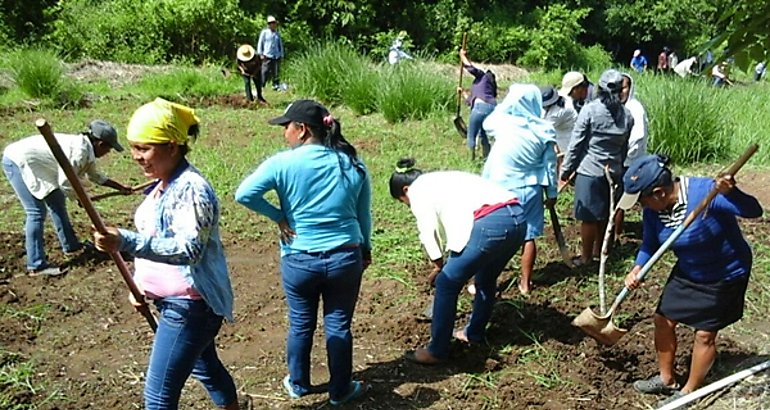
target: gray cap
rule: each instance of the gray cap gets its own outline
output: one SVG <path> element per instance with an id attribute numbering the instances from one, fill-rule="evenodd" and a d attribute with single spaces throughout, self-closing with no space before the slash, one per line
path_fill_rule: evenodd
<path id="1" fill-rule="evenodd" d="M 600 77 L 598 85 L 600 89 L 607 91 L 614 94 L 620 93 L 622 86 L 623 76 L 618 70 L 610 69 L 603 72 Z"/>
<path id="2" fill-rule="evenodd" d="M 125 151 L 124 149 L 118 142 L 117 132 L 112 125 L 105 121 L 97 119 L 93 121 L 89 124 L 89 129 L 90 135 L 97 139 L 107 142 L 112 148 L 119 152 Z"/>

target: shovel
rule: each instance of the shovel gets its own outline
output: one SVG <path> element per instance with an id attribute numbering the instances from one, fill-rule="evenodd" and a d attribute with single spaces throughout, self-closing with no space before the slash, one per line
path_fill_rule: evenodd
<path id="1" fill-rule="evenodd" d="M 460 114 L 462 101 L 462 90 L 460 89 L 462 86 L 462 80 L 464 68 L 461 60 L 459 70 L 459 81 L 457 93 L 457 98 L 456 115 L 453 121 L 456 129 L 462 139 L 467 138 L 467 127 L 463 119 Z M 467 44 L 467 32 L 463 33 L 462 49 L 465 49 Z"/>
<path id="2" fill-rule="evenodd" d="M 628 331 L 614 325 L 612 318 L 613 313 L 631 291 L 628 287 L 624 287 L 618 295 L 609 310 L 602 315 L 596 315 L 589 306 L 572 321 L 572 325 L 577 327 L 600 343 L 609 346 L 614 345 Z M 687 217 L 683 222 L 658 249 L 641 269 L 636 277 L 639 281 L 643 280 L 650 269 L 673 243 L 705 208 L 718 193 L 716 186 L 709 193 Z M 759 147 L 753 143 L 746 151 L 730 168 L 727 173 L 734 176 L 755 152 Z"/>
<path id="3" fill-rule="evenodd" d="M 72 166 L 55 137 L 51 128 L 45 119 L 37 119 L 35 124 L 41 134 L 44 138 L 56 160 L 66 176 L 82 205 L 97 231 L 102 233 L 106 232 L 106 227 L 104 223 L 89 198 Z M 109 254 L 117 266 L 131 293 L 139 305 L 135 309 L 143 315 L 153 331 L 157 331 L 157 323 L 148 306 L 144 301 L 144 296 L 139 290 L 125 262 L 118 251 Z"/>
<path id="4" fill-rule="evenodd" d="M 548 208 L 550 219 L 554 233 L 555 238 L 559 248 L 560 252 L 565 264 L 570 268 L 574 268 L 574 263 L 572 262 L 572 258 L 567 247 L 560 225 L 557 213 L 553 205 L 549 205 Z"/>

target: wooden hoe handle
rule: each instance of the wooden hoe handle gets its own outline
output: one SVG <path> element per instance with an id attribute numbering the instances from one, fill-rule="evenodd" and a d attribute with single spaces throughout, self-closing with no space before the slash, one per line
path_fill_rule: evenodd
<path id="1" fill-rule="evenodd" d="M 41 118 L 35 122 L 36 126 L 48 145 L 59 165 L 62 169 L 76 194 L 79 200 L 97 231 L 103 234 L 107 232 L 106 227 L 104 223 L 84 189 L 78 177 L 68 159 L 65 155 L 57 141 L 50 126 L 45 119 Z M 150 311 L 149 307 L 144 301 L 144 296 L 137 287 L 131 275 L 125 262 L 118 251 L 108 253 L 117 266 L 125 282 L 134 298 L 139 305 L 135 307 L 145 318 L 153 331 L 157 331 L 157 321 Z"/>

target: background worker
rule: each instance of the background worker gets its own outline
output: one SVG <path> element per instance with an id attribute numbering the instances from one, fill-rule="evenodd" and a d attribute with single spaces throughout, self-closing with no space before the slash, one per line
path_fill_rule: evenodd
<path id="1" fill-rule="evenodd" d="M 244 81 L 244 85 L 247 101 L 254 101 L 254 97 L 252 93 L 251 84 L 253 82 L 256 90 L 257 100 L 260 104 L 267 104 L 267 102 L 263 97 L 262 90 L 263 86 L 261 78 L 261 68 L 260 59 L 258 59 L 254 49 L 250 44 L 242 44 L 237 51 L 237 63 L 239 71 Z"/>
<path id="2" fill-rule="evenodd" d="M 639 100 L 635 98 L 633 77 L 626 73 L 622 73 L 623 81 L 621 95 L 621 99 L 634 120 L 629 136 L 628 145 L 628 151 L 623 166 L 623 175 L 633 161 L 647 154 L 648 130 L 648 119 L 645 108 Z M 621 237 L 623 230 L 625 210 L 616 207 L 614 225 L 614 235 L 616 239 Z"/>
<path id="3" fill-rule="evenodd" d="M 53 223 L 64 254 L 70 254 L 80 251 L 85 246 L 77 238 L 68 216 L 65 198 L 76 199 L 75 193 L 42 135 L 35 135 L 17 141 L 7 146 L 3 153 L 3 167 L 5 174 L 24 209 L 26 215 L 25 226 L 25 241 L 27 261 L 27 273 L 31 276 L 45 275 L 56 276 L 65 273 L 66 268 L 50 264 L 46 256 L 44 245 L 44 226 L 47 210 L 50 210 Z M 79 134 L 55 134 L 56 139 L 79 178 L 86 177 L 94 183 L 112 188 L 127 194 L 132 192 L 131 188 L 114 181 L 97 170 L 96 159 L 105 156 L 113 149 L 119 152 L 125 150 L 118 142 L 117 133 L 113 126 L 103 120 L 94 120 L 89 125 L 87 130 Z"/>
<path id="4" fill-rule="evenodd" d="M 565 98 L 565 107 L 574 109 L 576 113 L 579 113 L 585 103 L 591 99 L 589 88 L 590 88 L 590 83 L 585 75 L 579 72 L 573 71 L 566 73 L 563 77 L 561 83 L 561 87 L 558 94 Z"/>
<path id="5" fill-rule="evenodd" d="M 280 80 L 280 64 L 285 55 L 284 45 L 280 34 L 277 29 L 278 23 L 274 16 L 267 16 L 267 27 L 261 31 L 258 39 L 256 52 L 260 57 L 262 64 L 261 72 L 262 86 L 264 88 L 268 80 L 272 80 L 272 86 L 273 90 L 282 90 Z"/>
<path id="6" fill-rule="evenodd" d="M 677 259 L 664 288 L 654 315 L 655 341 L 659 370 L 659 374 L 649 379 L 635 382 L 633 388 L 643 393 L 673 395 L 659 404 L 661 406 L 699 388 L 702 384 L 716 356 L 716 339 L 719 331 L 742 318 L 746 292 L 752 265 L 752 251 L 742 234 L 736 218 L 759 218 L 764 211 L 756 199 L 737 188 L 732 175 L 723 175 L 716 179 L 697 177 L 673 177 L 666 158 L 655 154 L 638 158 L 630 167 L 624 177 L 624 195 L 618 205 L 628 210 L 637 200 L 643 207 L 643 219 L 642 244 L 637 256 L 635 265 L 625 279 L 625 285 L 634 290 L 642 284 L 635 278 L 642 267 L 708 194 L 714 187 L 720 192 L 670 247 Z M 681 387 L 677 382 L 675 367 L 677 344 L 676 327 L 680 322 L 696 329 L 686 384 Z"/>
<path id="7" fill-rule="evenodd" d="M 467 133 L 467 146 L 470 151 L 472 160 L 475 159 L 476 139 L 478 138 L 482 148 L 482 158 L 486 158 L 490 150 L 490 144 L 486 133 L 482 125 L 485 119 L 494 109 L 497 103 L 497 85 L 495 73 L 490 70 L 485 71 L 478 68 L 467 58 L 467 53 L 465 49 L 460 49 L 460 57 L 464 67 L 474 78 L 467 101 L 471 108 Z"/>

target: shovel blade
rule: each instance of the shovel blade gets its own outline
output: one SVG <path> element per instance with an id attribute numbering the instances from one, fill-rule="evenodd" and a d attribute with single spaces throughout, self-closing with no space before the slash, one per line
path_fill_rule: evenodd
<path id="1" fill-rule="evenodd" d="M 572 325 L 578 327 L 585 333 L 600 343 L 607 346 L 611 346 L 615 344 L 627 333 L 626 329 L 619 328 L 615 326 L 611 319 L 611 312 L 603 316 L 595 314 L 590 308 L 587 308 L 572 321 Z"/>
<path id="2" fill-rule="evenodd" d="M 460 137 L 464 139 L 467 138 L 467 127 L 462 117 L 458 116 L 456 116 L 453 121 L 456 129 Z"/>

